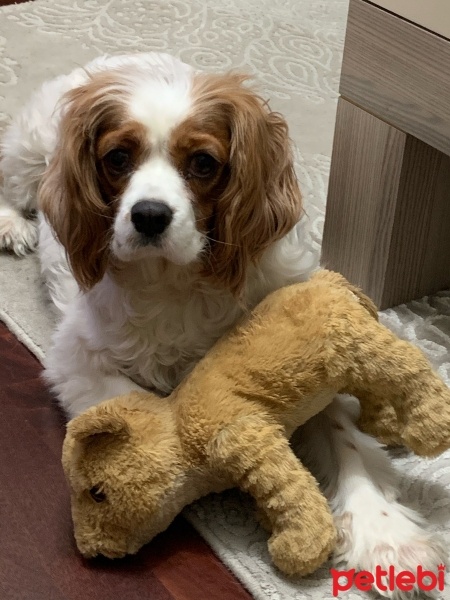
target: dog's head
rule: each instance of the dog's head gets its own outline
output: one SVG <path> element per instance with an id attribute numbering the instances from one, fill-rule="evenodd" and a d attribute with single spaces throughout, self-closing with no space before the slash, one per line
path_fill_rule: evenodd
<path id="1" fill-rule="evenodd" d="M 160 257 L 179 265 L 196 264 L 205 277 L 238 294 L 244 285 L 248 266 L 257 260 L 264 250 L 293 227 L 301 215 L 301 197 L 294 171 L 287 125 L 280 115 L 270 111 L 265 102 L 245 85 L 245 76 L 233 74 L 220 75 L 194 74 L 188 67 L 156 76 L 147 68 L 134 66 L 92 74 L 87 82 L 67 93 L 61 121 L 59 145 L 40 186 L 40 205 L 67 253 L 72 270 L 80 286 L 87 290 L 101 279 L 111 258 L 117 261 L 151 260 Z"/>

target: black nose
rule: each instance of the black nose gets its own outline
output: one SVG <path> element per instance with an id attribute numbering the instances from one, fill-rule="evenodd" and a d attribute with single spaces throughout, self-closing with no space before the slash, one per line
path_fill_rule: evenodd
<path id="1" fill-rule="evenodd" d="M 167 228 L 172 220 L 173 212 L 169 206 L 163 202 L 155 200 L 141 200 L 134 205 L 131 210 L 131 219 L 137 232 L 144 234 L 147 238 L 154 238 L 163 233 Z"/>

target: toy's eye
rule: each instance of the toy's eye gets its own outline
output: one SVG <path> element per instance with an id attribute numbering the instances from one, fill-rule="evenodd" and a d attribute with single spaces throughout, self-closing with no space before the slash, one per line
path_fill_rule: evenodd
<path id="1" fill-rule="evenodd" d="M 100 503 L 106 500 L 106 494 L 102 491 L 101 490 L 99 486 L 93 486 L 89 491 L 89 493 L 91 497 L 95 502 Z"/>
<path id="2" fill-rule="evenodd" d="M 218 163 L 216 159 L 209 154 L 205 152 L 200 152 L 193 155 L 190 161 L 188 172 L 189 175 L 198 178 L 206 178 L 210 177 L 216 173 L 218 167 Z"/>

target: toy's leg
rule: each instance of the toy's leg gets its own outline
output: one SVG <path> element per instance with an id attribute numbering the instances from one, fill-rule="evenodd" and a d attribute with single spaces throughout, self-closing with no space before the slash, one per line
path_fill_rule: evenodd
<path id="1" fill-rule="evenodd" d="M 287 575 L 306 575 L 318 568 L 328 557 L 334 547 L 336 534 L 331 513 L 325 498 L 319 491 L 317 482 L 294 455 L 281 427 L 257 417 L 244 417 L 223 430 L 212 443 L 210 457 L 214 468 L 225 471 L 235 485 L 248 492 L 254 497 L 259 508 L 264 514 L 272 532 L 269 542 L 269 551 L 276 566 Z"/>
<path id="2" fill-rule="evenodd" d="M 361 405 L 361 413 L 358 422 L 358 427 L 364 432 L 376 438 L 380 442 L 389 446 L 401 446 L 405 443 L 402 438 L 401 432 L 404 428 L 399 423 L 395 409 L 386 399 L 366 391 L 359 391 L 358 394 Z"/>
<path id="3" fill-rule="evenodd" d="M 450 390 L 434 371 L 428 361 L 419 349 L 409 343 L 399 339 L 385 327 L 375 321 L 364 323 L 364 331 L 355 334 L 356 352 L 351 350 L 348 358 L 350 365 L 350 377 L 352 384 L 348 390 L 360 399 L 363 407 L 363 423 L 367 425 L 370 414 L 374 420 L 385 419 L 387 431 L 391 427 L 393 414 L 384 408 L 379 415 L 371 405 L 376 398 L 380 406 L 389 403 L 396 411 L 402 442 L 419 455 L 437 455 L 450 447 Z"/>

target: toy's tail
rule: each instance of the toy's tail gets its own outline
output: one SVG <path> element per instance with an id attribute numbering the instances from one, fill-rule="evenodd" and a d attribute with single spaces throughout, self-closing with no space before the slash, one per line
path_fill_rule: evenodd
<path id="1" fill-rule="evenodd" d="M 372 300 L 361 291 L 361 289 L 353 285 L 349 282 L 339 273 L 323 269 L 318 271 L 311 277 L 311 281 L 322 282 L 326 282 L 329 286 L 330 284 L 341 287 L 344 287 L 354 294 L 360 303 L 369 313 L 373 317 L 378 321 L 378 314 L 377 309 Z"/>

